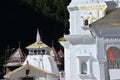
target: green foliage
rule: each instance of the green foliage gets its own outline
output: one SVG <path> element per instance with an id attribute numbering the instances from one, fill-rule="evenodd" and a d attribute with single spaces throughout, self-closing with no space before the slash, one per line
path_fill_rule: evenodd
<path id="1" fill-rule="evenodd" d="M 33 7 L 35 11 L 39 13 L 40 12 L 44 15 L 52 19 L 57 21 L 58 22 L 62 23 L 63 24 L 65 29 L 68 29 L 68 23 L 69 25 L 68 20 L 68 14 L 69 16 L 67 9 L 67 5 L 69 4 L 70 0 L 19 0 L 20 2 L 29 4 L 30 6 L 31 4 L 32 9 Z"/>

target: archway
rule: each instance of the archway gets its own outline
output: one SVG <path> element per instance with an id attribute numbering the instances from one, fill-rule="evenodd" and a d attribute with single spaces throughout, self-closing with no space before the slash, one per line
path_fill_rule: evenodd
<path id="1" fill-rule="evenodd" d="M 108 48 L 107 53 L 107 59 L 108 65 L 108 69 L 119 69 L 120 67 L 120 49 L 116 47 L 110 46 L 112 47 Z"/>

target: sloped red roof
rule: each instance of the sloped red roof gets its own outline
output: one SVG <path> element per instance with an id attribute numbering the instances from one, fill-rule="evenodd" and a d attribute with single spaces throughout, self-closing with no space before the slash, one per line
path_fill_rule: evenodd
<path id="1" fill-rule="evenodd" d="M 58 58 L 59 57 L 57 52 L 56 51 L 54 47 L 50 48 L 52 49 L 55 56 L 54 55 L 54 59 L 57 65 L 61 65 L 61 63 Z"/>
<path id="2" fill-rule="evenodd" d="M 64 57 L 64 54 L 62 50 L 60 50 L 59 49 L 58 54 L 60 57 Z"/>
<path id="3" fill-rule="evenodd" d="M 25 53 L 20 49 L 22 48 L 18 48 L 13 54 L 11 54 L 8 60 L 8 62 L 24 62 L 26 58 L 26 57 Z"/>

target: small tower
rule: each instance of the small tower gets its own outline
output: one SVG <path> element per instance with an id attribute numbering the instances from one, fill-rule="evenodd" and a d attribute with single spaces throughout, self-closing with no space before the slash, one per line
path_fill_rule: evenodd
<path id="1" fill-rule="evenodd" d="M 37 31 L 36 42 L 35 42 L 32 44 L 26 47 L 28 49 L 29 53 L 29 55 L 42 55 L 46 54 L 50 55 L 50 49 L 46 44 L 41 41 L 41 37 L 40 36 L 38 28 Z"/>
<path id="2" fill-rule="evenodd" d="M 53 54 L 52 56 L 51 51 L 52 49 L 44 43 L 42 42 L 39 34 L 39 30 L 37 30 L 36 42 L 35 42 L 32 44 L 26 47 L 28 49 L 29 53 L 26 60 L 25 59 L 24 65 L 28 63 L 27 62 L 28 60 L 29 64 L 33 66 L 46 71 L 49 72 L 53 73 L 58 74 L 58 69 L 53 57 Z"/>
<path id="3" fill-rule="evenodd" d="M 70 14 L 70 20 L 69 18 L 70 24 L 70 35 L 65 35 L 64 37 L 64 41 L 60 41 L 60 43 L 64 46 L 65 52 L 65 80 L 116 80 L 120 79 L 120 76 L 118 75 L 120 72 L 120 63 L 119 65 L 120 59 L 120 45 L 119 47 L 120 41 L 120 16 L 117 14 L 120 14 L 120 8 L 116 9 L 113 8 L 117 8 L 112 5 L 112 4 L 116 3 L 114 4 L 118 5 L 117 1 L 119 2 L 119 0 L 76 0 L 72 0 L 68 7 L 68 10 Z M 106 3 L 108 2 L 112 2 L 110 4 Z M 109 10 L 106 14 L 107 9 L 109 9 Z M 114 9 L 115 10 L 110 10 L 110 9 Z"/>
<path id="4" fill-rule="evenodd" d="M 29 53 L 28 54 L 25 61 L 24 62 L 22 66 L 5 75 L 4 78 L 12 80 L 58 80 L 58 69 L 53 57 L 53 54 L 52 56 L 51 51 L 52 49 L 44 43 L 42 42 L 39 34 L 39 30 L 37 30 L 37 32 L 36 41 L 32 44 L 26 47 L 27 48 Z M 18 56 L 17 54 L 14 56 L 17 56 L 17 58 L 15 58 L 15 60 L 20 58 Z M 11 61 L 12 61 L 11 57 L 10 60 Z"/>
<path id="5" fill-rule="evenodd" d="M 69 14 L 70 16 L 69 20 L 70 24 L 70 35 L 74 35 L 85 34 L 90 34 L 89 28 L 89 24 L 90 24 L 99 19 L 103 17 L 104 15 L 105 17 L 107 6 L 105 2 L 100 0 L 101 1 L 95 0 L 72 0 L 68 7 Z"/>
<path id="6" fill-rule="evenodd" d="M 102 18 L 106 15 L 107 6 L 105 2 L 102 0 L 72 0 L 70 4 L 69 4 L 67 8 L 68 8 L 69 14 L 70 30 L 70 34 L 68 35 L 64 35 L 64 40 L 59 42 L 63 45 L 65 53 L 64 55 L 65 57 L 65 80 L 105 80 L 105 76 L 102 76 L 102 78 L 101 78 L 99 62 L 97 57 L 98 53 L 97 52 L 96 41 L 91 32 L 90 24 L 91 24 L 96 21 Z M 106 73 L 102 74 L 104 75 Z"/>
<path id="7" fill-rule="evenodd" d="M 7 66 L 7 70 L 6 73 L 10 72 L 14 70 L 23 65 L 23 61 L 24 62 L 26 58 L 26 55 L 22 50 L 20 47 L 17 49 L 12 53 L 7 61 L 6 68 Z"/>

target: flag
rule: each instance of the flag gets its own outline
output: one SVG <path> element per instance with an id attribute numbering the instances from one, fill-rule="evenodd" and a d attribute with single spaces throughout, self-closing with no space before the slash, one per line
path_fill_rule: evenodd
<path id="1" fill-rule="evenodd" d="M 109 58 L 111 62 L 112 60 L 113 62 L 114 58 L 112 51 L 112 48 L 110 48 L 109 51 Z"/>

